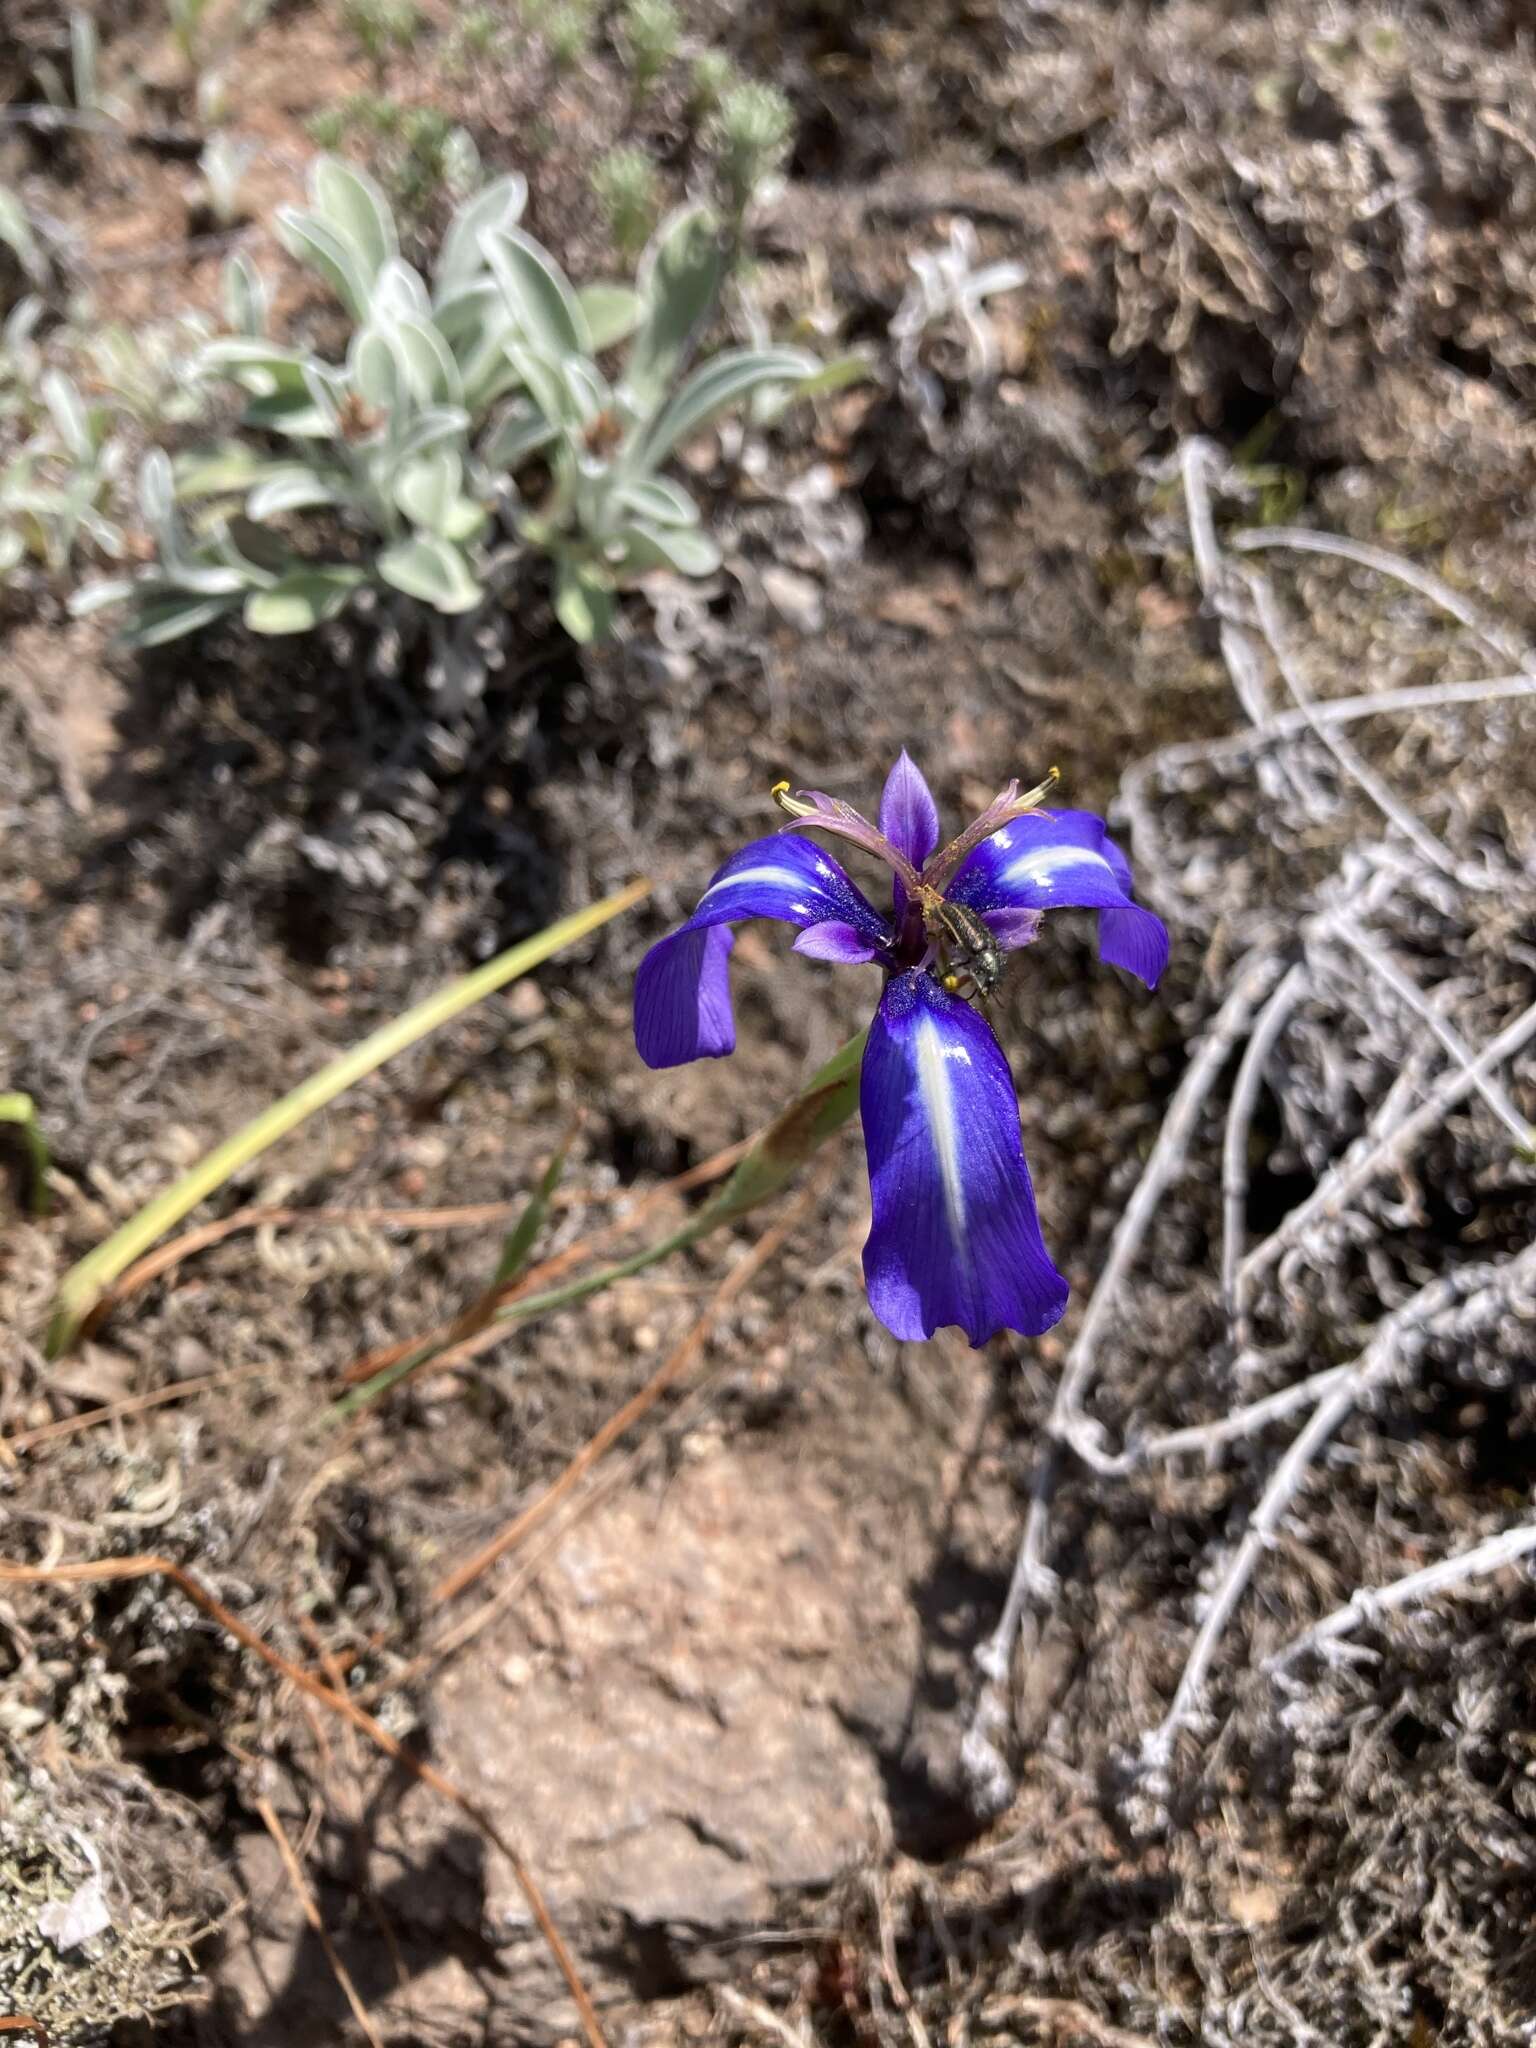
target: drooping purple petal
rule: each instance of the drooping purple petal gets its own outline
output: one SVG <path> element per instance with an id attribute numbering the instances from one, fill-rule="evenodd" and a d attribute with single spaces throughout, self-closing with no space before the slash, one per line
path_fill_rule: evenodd
<path id="1" fill-rule="evenodd" d="M 1132 902 L 1130 866 L 1095 813 L 1063 811 L 1029 813 L 1006 824 L 972 850 L 948 890 L 949 897 L 993 922 L 994 913 L 1022 910 L 1043 911 L 1058 907 L 1084 907 L 1100 909 L 1100 953 L 1105 961 L 1125 968 L 1153 987 L 1168 960 L 1168 936 L 1160 918 Z"/>
<path id="2" fill-rule="evenodd" d="M 793 950 L 806 956 L 842 964 L 856 964 L 867 963 L 880 957 L 884 949 L 850 924 L 835 920 L 827 920 L 806 928 L 794 942 Z"/>
<path id="3" fill-rule="evenodd" d="M 1022 1146 L 1018 1105 L 1004 1056 L 985 1019 L 922 970 L 911 970 L 889 981 L 869 1036 L 861 1073 L 861 1106 L 872 1193 L 872 1226 L 863 1256 L 870 1305 L 897 1338 L 929 1338 L 938 1327 L 956 1323 L 977 1346 L 1005 1327 L 1031 1337 L 1053 1326 L 1065 1309 L 1069 1289 L 1044 1247 Z"/>
<path id="4" fill-rule="evenodd" d="M 920 872 L 938 844 L 940 827 L 938 809 L 924 778 L 904 749 L 887 778 L 881 801 L 878 824 L 882 833 Z"/>
<path id="5" fill-rule="evenodd" d="M 661 940 L 648 951 L 637 973 L 634 997 L 635 1037 L 643 1061 L 653 1068 L 669 1067 L 700 1058 L 728 1056 L 734 1049 L 735 1035 L 727 968 L 735 934 L 725 925 L 684 929 Z"/>
<path id="6" fill-rule="evenodd" d="M 635 1037 L 641 1057 L 651 1067 L 670 1067 L 698 1057 L 719 1057 L 734 1050 L 734 1033 L 728 985 L 729 934 L 720 928 L 748 918 L 771 917 L 804 928 L 830 923 L 845 926 L 877 951 L 888 943 L 889 927 L 833 858 L 811 840 L 789 833 L 756 840 L 726 861 L 712 879 L 692 917 L 649 950 L 637 974 L 635 989 Z"/>

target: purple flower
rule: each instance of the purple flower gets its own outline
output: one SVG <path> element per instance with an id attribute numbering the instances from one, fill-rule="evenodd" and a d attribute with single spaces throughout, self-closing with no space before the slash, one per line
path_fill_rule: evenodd
<path id="1" fill-rule="evenodd" d="M 735 1041 L 727 975 L 734 922 L 766 916 L 800 927 L 795 949 L 820 960 L 880 964 L 886 978 L 863 1058 L 860 1100 L 872 1194 L 872 1225 L 863 1255 L 867 1287 L 875 1312 L 898 1339 L 927 1338 L 941 1325 L 958 1324 L 976 1346 L 1006 1327 L 1029 1337 L 1047 1330 L 1064 1312 L 1069 1291 L 1043 1243 L 1022 1144 L 1018 1103 L 1007 1063 L 989 1024 L 967 998 L 988 996 L 1007 954 L 1035 938 L 1044 912 L 1062 906 L 1098 910 L 1100 957 L 1154 986 L 1167 960 L 1168 938 L 1161 920 L 1132 901 L 1130 867 L 1098 816 L 1039 808 L 1056 778 L 1021 796 L 1015 783 L 942 851 L 936 805 L 921 774 L 904 752 L 886 782 L 877 827 L 848 805 L 817 792 L 774 791 L 781 806 L 805 825 L 846 839 L 887 863 L 894 875 L 891 910 L 880 912 L 821 845 L 795 831 L 755 840 L 720 866 L 690 919 L 648 951 L 636 977 L 635 1032 L 640 1055 L 653 1069 L 729 1054 Z"/>

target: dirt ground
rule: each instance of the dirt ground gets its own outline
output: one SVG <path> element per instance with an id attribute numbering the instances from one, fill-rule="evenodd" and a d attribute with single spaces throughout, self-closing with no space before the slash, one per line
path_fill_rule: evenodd
<path id="1" fill-rule="evenodd" d="M 1196 433 L 1237 461 L 1219 496 L 1222 525 L 1291 520 L 1400 550 L 1499 621 L 1527 665 L 1536 470 L 1536 48 L 1519 4 L 810 7 L 692 11 L 689 18 L 794 98 L 797 154 L 757 233 L 761 296 L 785 324 L 817 289 L 880 374 L 784 424 L 752 463 L 699 458 L 727 566 L 669 631 L 637 600 L 615 648 L 577 653 L 542 614 L 481 705 L 455 724 L 367 673 L 363 644 L 208 635 L 135 661 L 45 600 L 0 619 L 0 1087 L 32 1095 L 57 1169 L 54 1213 L 29 1218 L 19 1147 L 0 1201 L 0 1431 L 6 1439 L 184 1381 L 186 1397 L 7 1451 L 0 1473 L 0 1552 L 31 1564 L 154 1553 L 177 1561 L 289 1660 L 333 1677 L 492 1816 L 536 1872 L 616 2044 L 1401 2043 L 1420 2048 L 1529 2043 L 1536 2009 L 1536 1591 L 1517 1568 L 1362 1637 L 1372 1650 L 1288 1692 L 1261 1659 L 1342 1601 L 1530 1515 L 1536 1290 L 1466 1336 L 1430 1333 L 1411 1380 L 1352 1415 L 1272 1540 L 1157 1799 L 1127 1791 L 1138 1742 L 1164 1718 L 1210 1589 L 1288 1439 L 1271 1433 L 1113 1481 L 1074 1464 L 1055 1502 L 1053 1597 L 1028 1618 L 1010 1676 L 1000 1805 L 963 1757 L 1064 1361 L 1166 1111 L 1253 935 L 1295 960 L 1319 880 L 1379 819 L 1349 781 L 1321 811 L 1241 758 L 1139 786 L 1159 839 L 1129 845 L 1175 947 L 1155 997 L 1097 965 L 1087 918 L 1063 918 L 1009 970 L 999 1012 L 1048 1239 L 1075 1290 L 1068 1322 L 1037 1343 L 896 1345 L 869 1313 L 859 1272 L 868 1201 L 857 1129 L 834 1141 L 783 1247 L 713 1321 L 695 1369 L 542 1531 L 453 1602 L 433 1590 L 543 1489 L 681 1340 L 715 1289 L 796 1198 L 337 1426 L 329 1404 L 355 1359 L 450 1319 L 485 1286 L 501 1232 L 385 1216 L 521 1200 L 576 1123 L 543 1254 L 570 1245 L 760 1126 L 867 1016 L 874 981 L 794 957 L 770 926 L 739 937 L 736 1058 L 655 1076 L 633 1054 L 628 999 L 637 960 L 742 838 L 771 829 L 778 778 L 868 801 L 908 746 L 952 819 L 1056 763 L 1072 804 L 1109 811 L 1133 763 L 1244 725 L 1190 538 L 1175 458 Z M 505 1859 L 457 1812 L 248 1655 L 164 1581 L 17 1590 L 0 1603 L 0 2011 L 28 2012 L 42 1978 L 3 1974 L 37 1910 L 105 1854 L 119 1931 L 75 1955 L 73 2040 L 296 2048 L 362 2040 L 335 1964 L 390 2045 L 570 2041 L 577 2018 Z M 194 1223 L 253 1207 L 347 1214 L 233 1231 L 122 1303 L 66 1362 L 36 1347 L 61 1272 L 208 1147 L 367 1031 L 492 952 L 643 873 L 647 903 L 380 1071 L 223 1189 Z M 1536 1000 L 1536 712 L 1515 703 L 1355 740 L 1454 848 L 1519 876 L 1469 913 L 1449 885 L 1390 932 L 1479 1043 Z M 1519 1255 L 1536 1234 L 1536 1173 L 1474 1099 L 1381 1192 L 1376 1236 L 1260 1304 L 1263 1341 L 1291 1340 L 1294 1377 L 1339 1364 L 1429 1276 Z M 1209 1109 L 1100 1353 L 1094 1413 L 1116 1438 L 1218 1417 L 1234 1396 L 1220 1290 L 1221 1112 Z M 188 241 L 195 166 L 172 146 L 4 133 L 0 172 L 69 227 L 106 313 L 213 305 L 225 242 Z M 1253 1129 L 1245 1222 L 1257 1239 L 1306 1198 L 1424 1036 L 1411 1019 L 1361 1035 L 1325 987 Z M 588 268 L 605 255 L 578 166 L 619 119 L 611 51 L 554 94 L 542 171 L 522 147 L 535 80 L 433 70 L 451 21 L 433 22 L 394 85 L 467 121 L 488 167 L 529 169 L 534 229 Z M 1490 674 L 1487 657 L 1410 593 L 1312 559 L 1274 569 L 1321 695 Z M 278 4 L 242 47 L 240 124 L 259 144 L 248 246 L 272 258 L 265 217 L 301 185 L 309 116 L 368 75 L 326 4 Z M 1001 372 L 981 385 L 939 356 L 935 412 L 899 385 L 884 336 L 917 250 L 960 220 L 1029 278 L 994 308 Z M 106 55 L 154 65 L 153 9 L 103 12 Z M 1501 1071 L 1517 1111 L 1536 1118 L 1531 1046 Z M 625 1245 L 674 1223 L 699 1194 L 664 1191 Z M 326 1936 L 309 1923 L 272 1829 L 296 1846 Z M 21 40 L 57 38 L 52 10 L 26 7 Z"/>

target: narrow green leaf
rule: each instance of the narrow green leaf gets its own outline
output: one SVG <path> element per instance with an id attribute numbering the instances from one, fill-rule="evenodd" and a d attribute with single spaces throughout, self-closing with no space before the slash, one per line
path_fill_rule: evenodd
<path id="1" fill-rule="evenodd" d="M 562 557 L 558 563 L 554 607 L 558 620 L 573 640 L 582 645 L 606 639 L 611 632 L 614 610 L 613 592 L 597 581 L 567 557 Z"/>
<path id="2" fill-rule="evenodd" d="M 574 1133 L 573 1129 L 556 1148 L 538 1184 L 505 1240 L 487 1292 L 492 1294 L 511 1284 L 525 1267 L 543 1228 L 554 1195 L 562 1178 Z"/>
<path id="3" fill-rule="evenodd" d="M 243 613 L 246 625 L 254 632 L 275 637 L 308 631 L 339 613 L 363 579 L 360 570 L 336 567 L 298 569 L 267 588 L 252 593 L 246 600 Z"/>
<path id="4" fill-rule="evenodd" d="M 684 576 L 699 577 L 712 574 L 721 564 L 721 552 L 713 538 L 696 529 L 654 526 L 641 522 L 634 522 L 620 529 L 608 546 L 609 558 L 622 575 L 640 575 L 657 568 L 666 568 Z"/>
<path id="5" fill-rule="evenodd" d="M 457 210 L 449 226 L 435 273 L 435 300 L 439 306 L 454 293 L 476 278 L 487 267 L 482 245 L 485 234 L 515 227 L 525 210 L 528 192 L 527 182 L 520 174 L 512 173 L 494 180 Z"/>
<path id="6" fill-rule="evenodd" d="M 38 1216 L 47 1215 L 49 1207 L 49 1177 L 51 1166 L 49 1149 L 38 1119 L 35 1104 L 29 1095 L 19 1092 L 0 1094 L 0 1122 L 16 1125 L 28 1153 L 31 1175 L 29 1198 L 32 1213 Z"/>
<path id="7" fill-rule="evenodd" d="M 47 1344 L 50 1357 L 65 1352 L 100 1297 L 128 1266 L 201 1202 L 272 1145 L 382 1065 L 458 1015 L 644 899 L 652 885 L 642 880 L 564 919 L 433 994 L 423 1002 L 384 1025 L 245 1125 L 66 1273 L 60 1286 Z"/>
<path id="8" fill-rule="evenodd" d="M 291 254 L 321 275 L 356 321 L 365 320 L 368 314 L 372 276 L 355 246 L 321 218 L 287 207 L 277 210 L 276 223 L 280 239 Z"/>
<path id="9" fill-rule="evenodd" d="M 311 196 L 325 222 L 356 251 L 365 285 L 371 285 L 384 266 L 398 254 L 398 241 L 393 216 L 380 188 L 364 172 L 335 156 L 325 155 L 316 160 L 310 179 Z"/>
<path id="10" fill-rule="evenodd" d="M 656 416 L 637 444 L 633 464 L 639 472 L 657 467 L 677 446 L 757 390 L 774 383 L 793 385 L 818 370 L 817 360 L 804 351 L 788 348 L 726 350 L 698 368 Z"/>
<path id="11" fill-rule="evenodd" d="M 639 292 L 633 288 L 616 282 L 595 281 L 579 288 L 577 296 L 589 328 L 594 353 L 600 353 L 632 335 L 644 314 L 644 303 Z"/>
<path id="12" fill-rule="evenodd" d="M 571 355 L 591 355 L 592 339 L 583 310 L 562 270 L 546 250 L 532 238 L 516 228 L 489 233 L 483 240 L 484 252 L 526 345 L 556 363 Z"/>
<path id="13" fill-rule="evenodd" d="M 639 412 L 650 412 L 673 384 L 699 332 L 714 307 L 725 271 L 725 250 L 718 221 L 707 209 L 694 207 L 678 211 L 663 223 L 642 257 L 637 283 L 645 314 L 627 359 L 623 381 Z"/>
<path id="14" fill-rule="evenodd" d="M 376 563 L 377 573 L 394 588 L 429 604 L 442 613 L 455 614 L 472 610 L 480 601 L 484 593 L 460 550 L 439 535 L 427 532 L 416 534 L 380 553 Z"/>

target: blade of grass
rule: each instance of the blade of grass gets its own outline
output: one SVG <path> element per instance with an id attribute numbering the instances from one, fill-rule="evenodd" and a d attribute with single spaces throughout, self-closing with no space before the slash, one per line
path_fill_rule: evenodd
<path id="1" fill-rule="evenodd" d="M 266 1110 L 203 1158 L 187 1174 L 129 1219 L 118 1231 L 70 1269 L 61 1282 L 46 1349 L 54 1359 L 67 1350 L 101 1293 L 140 1255 L 230 1177 L 353 1085 L 442 1025 L 635 904 L 650 892 L 650 882 L 641 880 L 551 926 L 449 985 L 383 1026 Z"/>
<path id="2" fill-rule="evenodd" d="M 47 1215 L 49 1207 L 48 1179 L 51 1165 L 49 1150 L 38 1120 L 35 1104 L 30 1096 L 21 1092 L 0 1094 L 0 1123 L 16 1124 L 28 1154 L 31 1169 L 30 1206 L 35 1216 Z"/>

